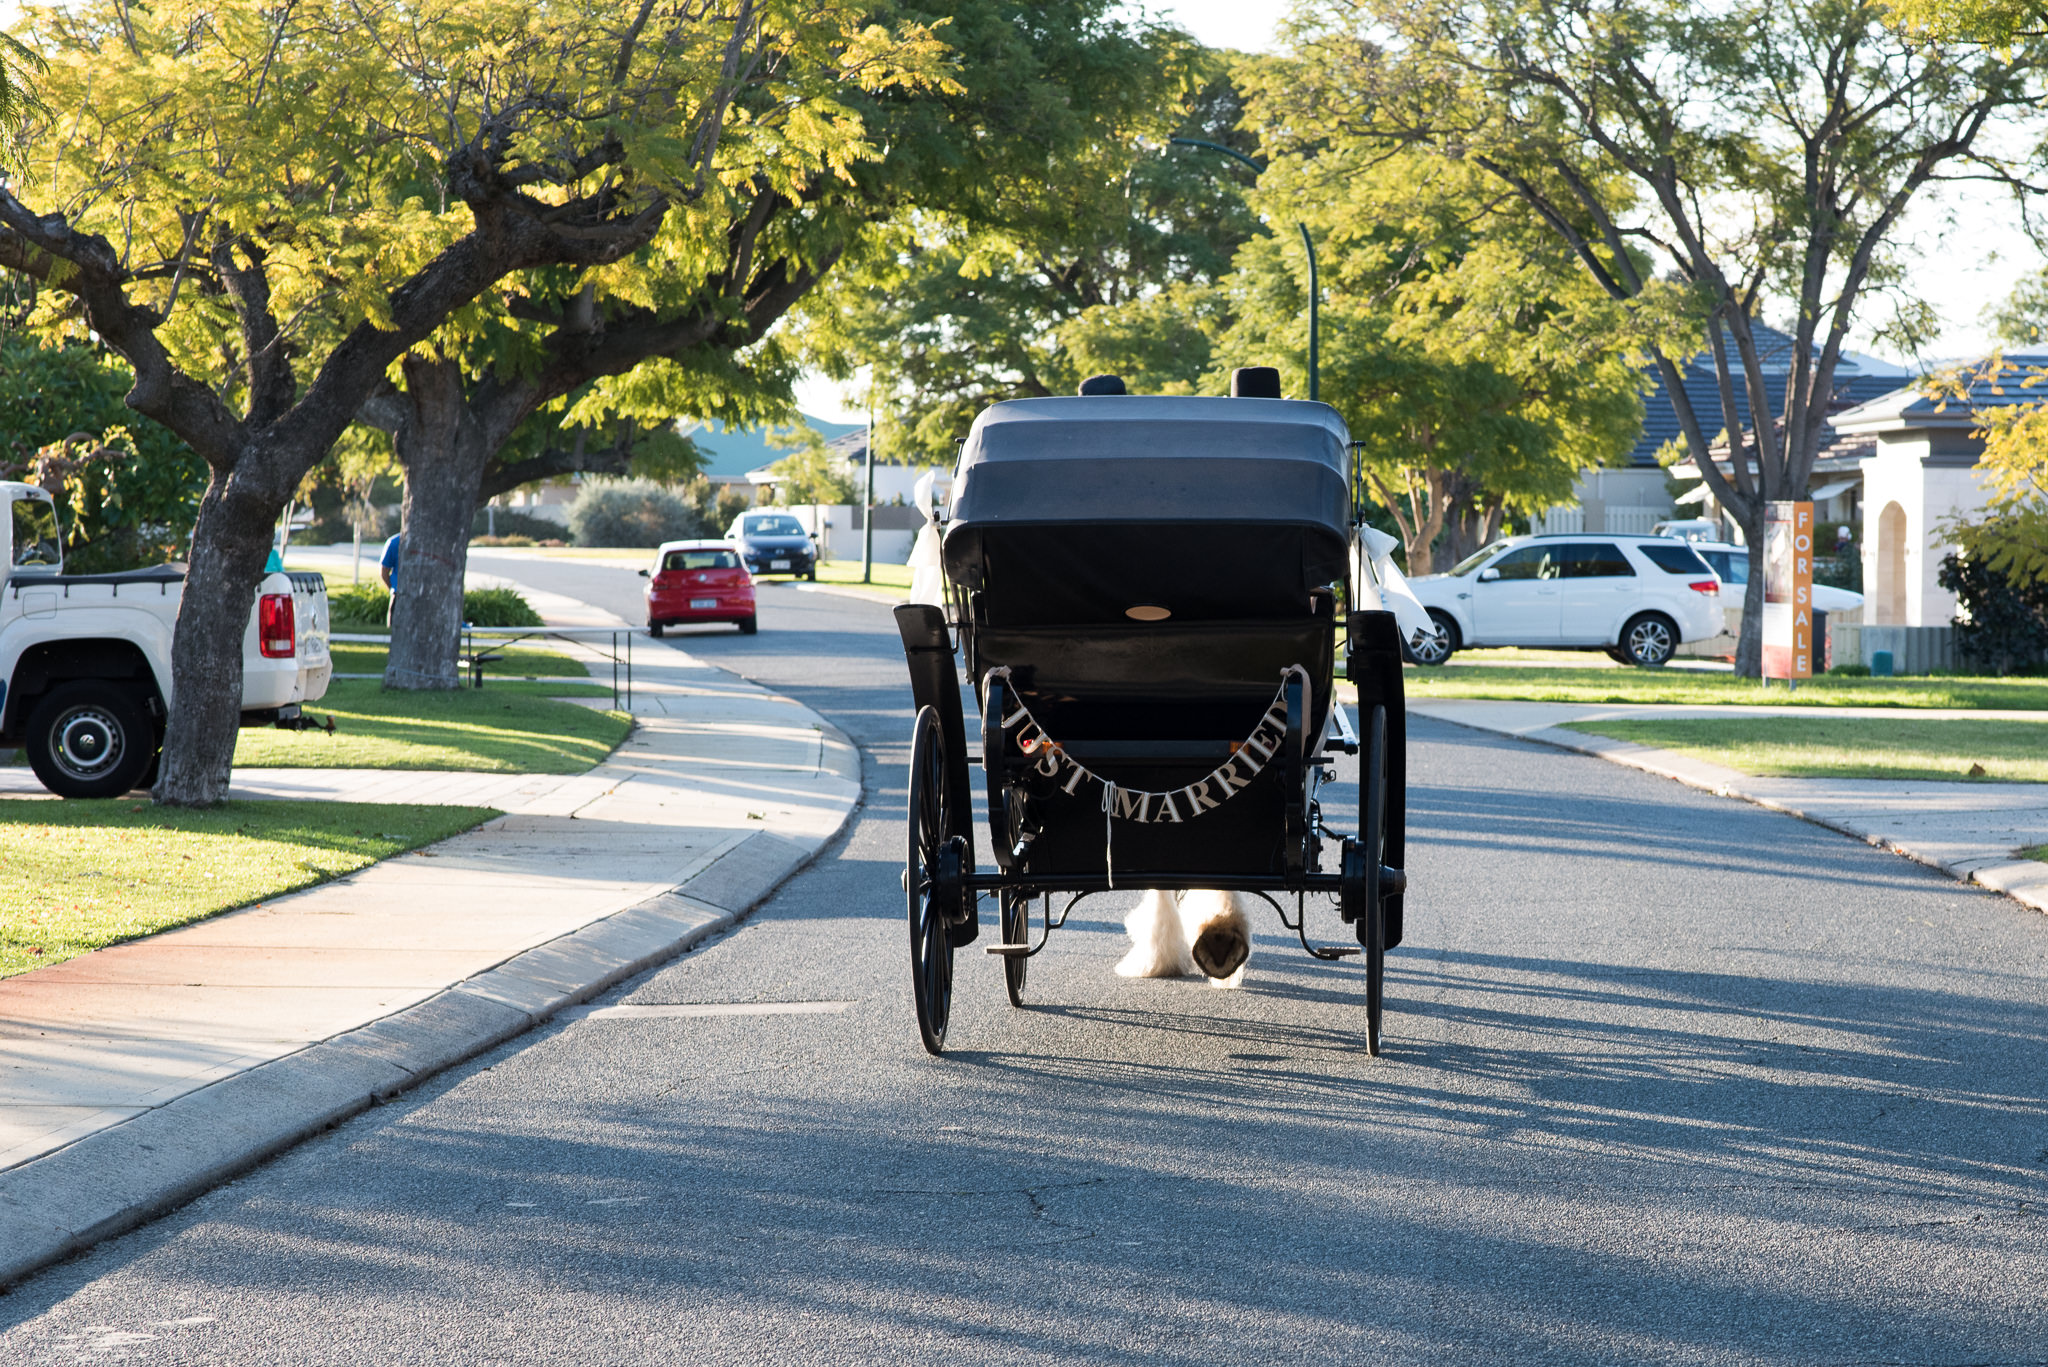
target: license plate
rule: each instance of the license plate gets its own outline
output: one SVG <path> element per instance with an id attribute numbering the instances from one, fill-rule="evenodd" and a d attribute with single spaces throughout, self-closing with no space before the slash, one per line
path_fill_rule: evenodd
<path id="1" fill-rule="evenodd" d="M 770 562 L 770 568 L 774 570 L 788 570 L 791 566 L 791 561 L 784 559 L 779 560 L 774 560 Z"/>
<path id="2" fill-rule="evenodd" d="M 705 610 L 717 608 L 718 600 L 714 598 L 705 599 L 691 599 L 689 605 L 692 610 Z"/>

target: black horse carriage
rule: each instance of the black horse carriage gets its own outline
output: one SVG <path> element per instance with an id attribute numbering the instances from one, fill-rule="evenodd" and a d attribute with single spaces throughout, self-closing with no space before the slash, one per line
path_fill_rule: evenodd
<path id="1" fill-rule="evenodd" d="M 1277 375 L 1244 371 L 1232 394 L 1265 387 L 1272 398 L 1092 396 L 1005 401 L 981 413 L 962 449 L 943 545 L 945 606 L 910 602 L 895 608 L 917 708 L 909 767 L 907 889 L 915 1010 L 926 1049 L 941 1053 L 950 1012 L 954 951 L 978 938 L 980 899 L 993 893 L 1009 997 L 1020 1006 L 1028 963 L 1082 897 L 1115 889 L 1216 889 L 1263 897 L 1318 960 L 1364 953 L 1367 1049 L 1380 1052 L 1384 952 L 1402 940 L 1405 759 L 1401 637 L 1359 546 L 1360 505 L 1350 480 L 1348 431 L 1328 405 L 1277 398 Z M 1317 794 L 1340 752 L 1359 755 L 1359 835 L 1348 838 L 1326 827 Z M 1332 898 L 1359 947 L 1311 945 L 1304 918 L 1310 893 Z M 969 755 L 957 661 L 963 662 L 980 707 L 980 755 Z M 992 871 L 977 862 L 971 766 L 980 765 Z M 1345 675 L 1358 686 L 1360 725 L 1354 729 L 1334 694 L 1340 642 Z M 1036 943 L 1030 933 L 1034 901 L 1043 909 Z"/>

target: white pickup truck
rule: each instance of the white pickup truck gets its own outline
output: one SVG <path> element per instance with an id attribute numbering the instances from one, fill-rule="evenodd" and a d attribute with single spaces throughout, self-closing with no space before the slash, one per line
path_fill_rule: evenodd
<path id="1" fill-rule="evenodd" d="M 171 696 L 171 641 L 185 580 L 182 566 L 168 565 L 114 574 L 64 575 L 57 511 L 48 493 L 34 485 L 0 480 L 0 562 L 8 567 L 0 601 L 0 746 L 21 746 L 42 785 L 64 797 L 110 797 L 153 784 Z M 243 645 L 242 725 L 305 726 L 301 706 L 324 696 L 331 676 L 326 588 L 322 575 L 271 571 L 259 583 Z"/>

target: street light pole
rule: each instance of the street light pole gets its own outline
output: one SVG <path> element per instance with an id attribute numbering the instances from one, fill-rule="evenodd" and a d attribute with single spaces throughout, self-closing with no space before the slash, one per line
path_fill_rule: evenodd
<path id="1" fill-rule="evenodd" d="M 873 524 L 874 498 L 875 425 L 872 394 L 870 394 L 868 413 L 868 430 L 865 451 L 865 486 L 864 495 L 862 584 L 872 583 L 874 531 Z"/>
<path id="2" fill-rule="evenodd" d="M 1309 272 L 1309 291 L 1308 310 L 1309 332 L 1308 363 L 1309 399 L 1319 402 L 1319 333 L 1318 266 L 1311 236 L 1305 224 L 1296 223 L 1304 246 Z M 1168 140 L 1175 145 L 1204 148 L 1232 157 L 1260 174 L 1264 169 L 1253 159 L 1225 145 L 1201 139 L 1173 137 Z"/>

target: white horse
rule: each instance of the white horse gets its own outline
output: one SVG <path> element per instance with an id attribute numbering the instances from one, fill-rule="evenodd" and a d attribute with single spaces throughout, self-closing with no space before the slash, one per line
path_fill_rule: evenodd
<path id="1" fill-rule="evenodd" d="M 1251 949 L 1250 920 L 1236 893 L 1197 889 L 1179 895 L 1150 889 L 1125 921 L 1133 946 L 1114 971 L 1125 977 L 1180 977 L 1201 971 L 1215 988 L 1241 988 Z"/>

